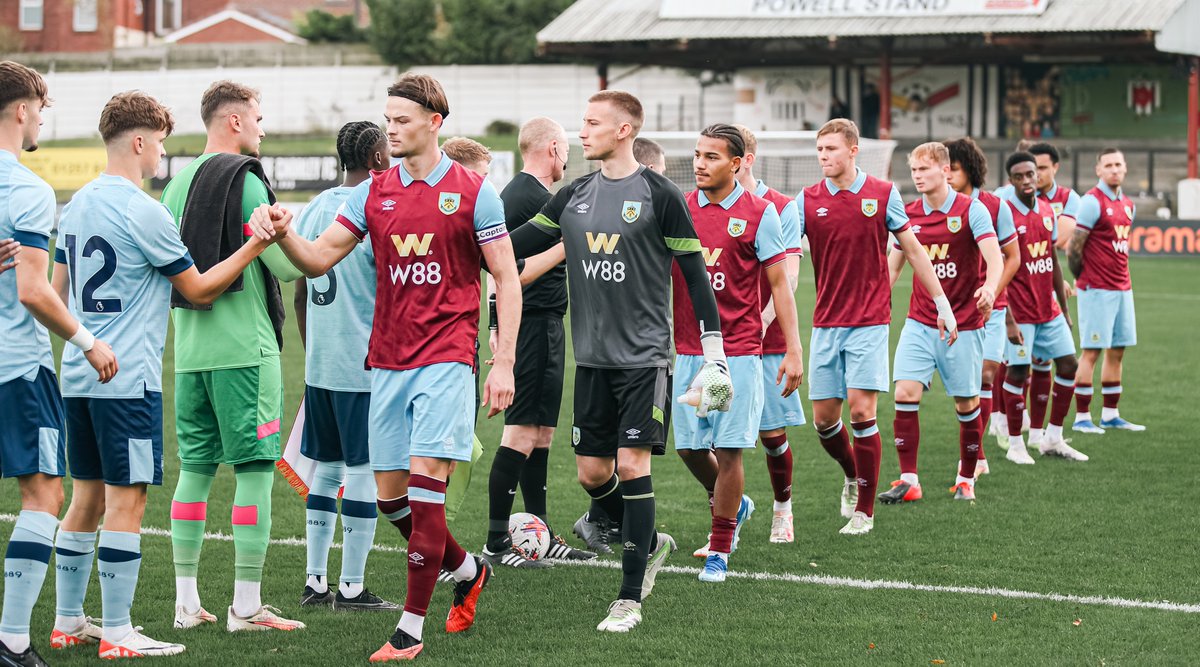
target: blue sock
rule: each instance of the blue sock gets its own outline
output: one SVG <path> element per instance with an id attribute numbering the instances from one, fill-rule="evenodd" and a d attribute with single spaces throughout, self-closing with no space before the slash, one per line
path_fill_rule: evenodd
<path id="1" fill-rule="evenodd" d="M 341 505 L 343 528 L 343 551 L 340 583 L 362 583 L 368 554 L 372 546 L 377 522 L 377 509 L 375 501 L 376 487 L 373 473 L 368 463 L 347 468 L 345 489 Z"/>
<path id="2" fill-rule="evenodd" d="M 342 485 L 345 468 L 341 462 L 318 462 L 315 467 L 314 478 L 307 497 L 306 511 L 307 575 L 324 577 L 327 573 L 327 561 L 337 523 L 337 498 L 339 489 Z"/>
<path id="3" fill-rule="evenodd" d="M 38 598 L 47 571 L 58 521 L 53 515 L 24 509 L 19 515 L 9 540 L 4 561 L 5 583 L 2 614 L 0 614 L 0 634 L 24 636 L 27 648 L 31 612 Z M 14 646 L 6 639 L 9 649 L 20 652 L 26 647 Z"/>
<path id="4" fill-rule="evenodd" d="M 84 617 L 83 607 L 91 574 L 95 552 L 96 532 L 75 532 L 59 530 L 55 542 L 57 615 L 61 617 Z"/>
<path id="5" fill-rule="evenodd" d="M 131 624 L 130 611 L 138 579 L 141 557 L 139 533 L 135 533 L 101 530 L 99 540 L 98 559 L 103 609 L 103 626 L 106 630 L 110 628 L 120 628 Z"/>

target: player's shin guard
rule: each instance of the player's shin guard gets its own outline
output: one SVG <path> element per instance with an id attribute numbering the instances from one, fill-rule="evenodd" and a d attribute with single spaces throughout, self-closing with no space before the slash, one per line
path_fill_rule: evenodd
<path id="1" fill-rule="evenodd" d="M 651 476 L 645 476 L 620 482 L 620 492 L 623 502 L 622 538 L 624 547 L 622 553 L 622 580 L 618 599 L 641 601 L 641 594 L 649 553 L 655 546 L 656 533 L 655 526 L 655 499 Z"/>
<path id="2" fill-rule="evenodd" d="M 530 454 L 521 472 L 520 485 L 525 511 L 539 517 L 548 525 L 547 492 L 548 466 L 548 458 L 550 450 L 546 448 L 535 448 Z"/>
<path id="3" fill-rule="evenodd" d="M 337 523 L 337 497 L 343 481 L 345 466 L 340 462 L 316 462 L 313 479 L 306 501 L 306 542 L 307 560 L 306 575 L 326 577 L 328 556 L 333 540 Z"/>
<path id="4" fill-rule="evenodd" d="M 919 403 L 909 403 L 897 401 L 895 405 L 894 436 L 902 479 L 904 475 L 916 475 L 918 471 L 917 467 L 920 437 Z M 914 481 L 904 480 L 914 485 Z"/>
<path id="5" fill-rule="evenodd" d="M 1049 423 L 1051 427 L 1056 427 L 1059 433 L 1067 415 L 1072 406 L 1074 391 L 1074 377 L 1064 377 L 1056 375 L 1053 381 L 1052 399 Z"/>
<path id="6" fill-rule="evenodd" d="M 1074 395 L 1075 395 L 1076 411 L 1076 419 L 1090 418 L 1090 406 L 1094 393 L 1093 384 L 1076 384 Z"/>
<path id="7" fill-rule="evenodd" d="M 981 384 L 979 407 L 983 426 L 986 433 L 992 412 L 993 400 L 993 384 Z M 981 438 L 979 446 L 979 459 L 985 459 L 983 441 Z"/>
<path id="8" fill-rule="evenodd" d="M 398 529 L 405 540 L 410 542 L 412 535 L 412 518 L 408 494 L 394 499 L 387 499 L 377 498 L 376 503 L 379 510 L 390 523 Z"/>
<path id="9" fill-rule="evenodd" d="M 123 638 L 132 629 L 130 612 L 138 579 L 141 560 L 140 534 L 136 533 L 101 530 L 97 555 L 101 589 L 103 614 L 103 626 L 106 638 L 112 640 Z"/>
<path id="10" fill-rule="evenodd" d="M 93 568 L 97 535 L 93 532 L 75 532 L 59 530 L 55 539 L 55 583 L 57 608 L 55 613 L 59 617 L 73 617 L 81 619 L 85 616 L 83 607 L 87 588 Z"/>
<path id="11" fill-rule="evenodd" d="M 341 573 L 339 579 L 339 583 L 363 583 L 366 561 L 372 546 L 376 529 L 378 512 L 375 501 L 376 484 L 369 464 L 348 467 L 346 471 L 346 483 L 341 506 L 343 530 L 343 552 Z"/>
<path id="12" fill-rule="evenodd" d="M 1003 390 L 1006 380 L 1008 367 L 1006 363 L 1001 363 L 999 366 L 993 379 L 993 386 L 995 390 L 993 404 L 993 411 L 1005 415 L 1007 398 Z"/>
<path id="13" fill-rule="evenodd" d="M 410 477 L 409 490 L 409 501 L 412 512 L 413 530 L 408 549 L 408 583 L 404 612 L 422 618 L 426 615 L 439 572 L 442 567 L 447 544 L 448 530 L 445 519 L 445 482 L 425 475 L 414 474 Z"/>
<path id="14" fill-rule="evenodd" d="M 761 438 L 763 443 L 766 454 L 766 464 L 776 504 L 790 502 L 792 495 L 793 473 L 793 457 L 786 434 Z"/>
<path id="15" fill-rule="evenodd" d="M 9 538 L 4 561 L 5 581 L 2 614 L 0 618 L 0 633 L 6 634 L 6 642 L 10 650 L 21 652 L 28 646 L 28 637 L 32 610 L 38 599 L 48 568 L 58 522 L 52 514 L 22 509 Z M 15 634 L 25 643 L 22 647 L 14 638 Z"/>
<path id="16" fill-rule="evenodd" d="M 824 449 L 841 467 L 846 478 L 851 479 L 856 478 L 855 465 L 855 459 L 851 451 L 850 438 L 840 419 L 834 426 L 824 430 L 818 430 L 819 439 Z"/>
<path id="17" fill-rule="evenodd" d="M 1043 367 L 1034 365 L 1030 383 L 1030 392 L 1028 401 L 1031 424 L 1031 429 L 1041 429 L 1045 427 L 1047 408 L 1050 402 L 1053 381 L 1049 363 Z"/>
<path id="18" fill-rule="evenodd" d="M 516 491 L 519 485 L 522 472 L 527 460 L 526 455 L 512 448 L 502 446 L 496 451 L 489 477 L 489 487 L 488 491 L 489 501 L 487 545 L 490 551 L 497 552 L 503 548 L 508 534 L 508 524 Z"/>
<path id="19" fill-rule="evenodd" d="M 273 463 L 269 461 L 255 461 L 234 466 L 236 486 L 232 511 L 232 528 L 235 554 L 234 567 L 234 613 L 244 618 L 256 614 L 262 605 L 259 590 L 271 528 L 271 489 L 275 475 Z"/>
<path id="20" fill-rule="evenodd" d="M 732 552 L 732 544 L 737 523 L 736 517 L 732 518 L 714 516 L 712 518 L 710 543 L 709 552 L 728 555 Z"/>
<path id="21" fill-rule="evenodd" d="M 190 464 L 186 462 L 182 464 L 171 510 L 171 534 L 176 577 L 196 579 L 198 571 L 198 564 L 204 537 L 208 496 L 217 470 L 217 464 Z"/>
<path id="22" fill-rule="evenodd" d="M 872 517 L 876 494 L 881 458 L 881 440 L 875 418 L 851 424 L 854 435 L 854 444 L 853 451 L 856 475 L 859 491 L 856 510 Z"/>
<path id="23" fill-rule="evenodd" d="M 968 480 L 973 480 L 978 459 L 981 448 L 980 443 L 982 439 L 983 429 L 982 411 L 979 407 L 966 413 L 958 412 L 957 415 L 960 426 L 960 458 L 961 462 L 959 475 Z"/>
<path id="24" fill-rule="evenodd" d="M 1005 381 L 1003 388 L 1005 399 L 1005 414 L 1008 432 L 1008 436 L 1020 436 L 1022 431 L 1023 413 L 1025 406 L 1025 388 L 1023 383 L 1020 387 Z"/>
<path id="25" fill-rule="evenodd" d="M 1103 408 L 1110 410 L 1117 410 L 1122 391 L 1122 386 L 1120 382 L 1102 382 L 1102 388 Z"/>
<path id="26" fill-rule="evenodd" d="M 609 479 L 598 487 L 585 489 L 592 500 L 592 505 L 599 508 L 604 515 L 610 520 L 615 521 L 623 517 L 625 512 L 622 494 L 620 490 L 621 482 L 615 473 Z"/>

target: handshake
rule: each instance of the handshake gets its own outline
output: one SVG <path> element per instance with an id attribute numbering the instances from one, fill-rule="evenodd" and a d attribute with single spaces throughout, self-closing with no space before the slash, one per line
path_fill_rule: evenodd
<path id="1" fill-rule="evenodd" d="M 293 217 L 292 213 L 278 204 L 270 205 L 263 204 L 258 207 L 252 215 L 248 224 L 250 234 L 262 241 L 268 243 L 274 242 L 286 237 L 289 232 Z"/>

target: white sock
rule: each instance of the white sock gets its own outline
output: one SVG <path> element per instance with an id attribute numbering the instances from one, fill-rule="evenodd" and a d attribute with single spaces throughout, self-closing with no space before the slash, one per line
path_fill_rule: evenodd
<path id="1" fill-rule="evenodd" d="M 721 560 L 727 564 L 729 558 L 729 554 L 720 552 L 710 551 L 710 555 L 714 555 L 718 556 Z"/>
<path id="2" fill-rule="evenodd" d="M 1029 431 L 1029 440 L 1031 443 L 1040 441 L 1044 438 L 1045 434 L 1045 429 L 1031 428 Z"/>
<path id="3" fill-rule="evenodd" d="M 306 585 L 317 593 L 324 593 L 328 591 L 328 585 L 324 576 L 318 575 L 308 575 L 306 582 Z"/>
<path id="4" fill-rule="evenodd" d="M 71 633 L 82 628 L 86 622 L 86 617 L 82 615 L 76 616 L 68 616 L 56 615 L 55 620 L 54 628 L 63 632 Z"/>
<path id="5" fill-rule="evenodd" d="M 774 501 L 773 511 L 777 512 L 792 512 L 792 506 L 791 499 L 789 499 L 785 501 Z"/>
<path id="6" fill-rule="evenodd" d="M 956 481 L 955 486 L 965 483 L 973 488 L 974 482 L 972 478 L 965 477 L 961 475 L 956 475 Z"/>
<path id="7" fill-rule="evenodd" d="M 857 488 L 857 479 L 853 478 L 847 477 L 843 480 L 845 485 L 851 485 Z"/>
<path id="8" fill-rule="evenodd" d="M 474 557 L 468 553 L 462 564 L 451 572 L 452 575 L 456 581 L 467 581 L 473 579 L 477 574 L 477 565 Z"/>
<path id="9" fill-rule="evenodd" d="M 177 591 L 176 602 L 176 606 L 182 606 L 184 610 L 189 613 L 194 613 L 198 612 L 201 606 L 197 585 L 197 578 L 193 577 L 176 577 L 176 587 Z"/>
<path id="10" fill-rule="evenodd" d="M 339 582 L 339 591 L 343 598 L 350 599 L 357 598 L 364 590 L 364 585 L 360 582 Z"/>
<path id="11" fill-rule="evenodd" d="M 242 618 L 247 618 L 257 613 L 262 607 L 260 594 L 261 582 L 257 581 L 243 581 L 235 580 L 234 589 L 233 610 L 234 614 Z"/>
<path id="12" fill-rule="evenodd" d="M 16 633 L 0 632 L 0 641 L 10 650 L 16 653 L 21 653 L 30 647 L 30 635 L 27 633 Z"/>
<path id="13" fill-rule="evenodd" d="M 1018 447 L 1023 449 L 1025 446 L 1022 436 L 1018 434 L 1018 435 L 1009 435 L 1010 448 L 1014 447 Z"/>
<path id="14" fill-rule="evenodd" d="M 1061 425 L 1048 424 L 1045 430 L 1045 436 L 1050 439 L 1055 441 L 1062 440 L 1062 434 L 1063 430 Z"/>
<path id="15" fill-rule="evenodd" d="M 422 633 L 425 617 L 404 611 L 396 627 L 403 631 L 418 641 L 422 641 Z"/>
<path id="16" fill-rule="evenodd" d="M 120 626 L 108 627 L 103 627 L 103 636 L 106 641 L 118 643 L 126 639 L 133 631 L 133 627 L 129 622 Z"/>
<path id="17" fill-rule="evenodd" d="M 1114 408 L 1102 407 L 1102 421 L 1106 421 L 1113 420 L 1119 418 L 1119 412 L 1118 408 Z"/>
<path id="18" fill-rule="evenodd" d="M 902 473 L 900 476 L 902 481 L 912 486 L 919 486 L 919 481 L 917 473 Z"/>

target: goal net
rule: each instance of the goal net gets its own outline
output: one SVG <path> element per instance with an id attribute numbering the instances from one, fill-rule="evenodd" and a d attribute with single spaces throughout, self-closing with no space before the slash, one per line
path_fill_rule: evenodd
<path id="1" fill-rule="evenodd" d="M 754 134 L 759 144 L 754 169 L 755 176 L 782 193 L 792 196 L 823 177 L 816 153 L 816 131 L 761 131 Z M 692 161 L 698 132 L 643 132 L 638 135 L 663 145 L 666 156 L 666 175 L 685 192 L 695 189 Z M 871 176 L 888 179 L 892 156 L 896 146 L 896 141 L 861 139 L 856 164 Z M 598 164 L 576 158 L 583 150 L 575 144 L 568 167 L 567 181 L 598 168 Z"/>

